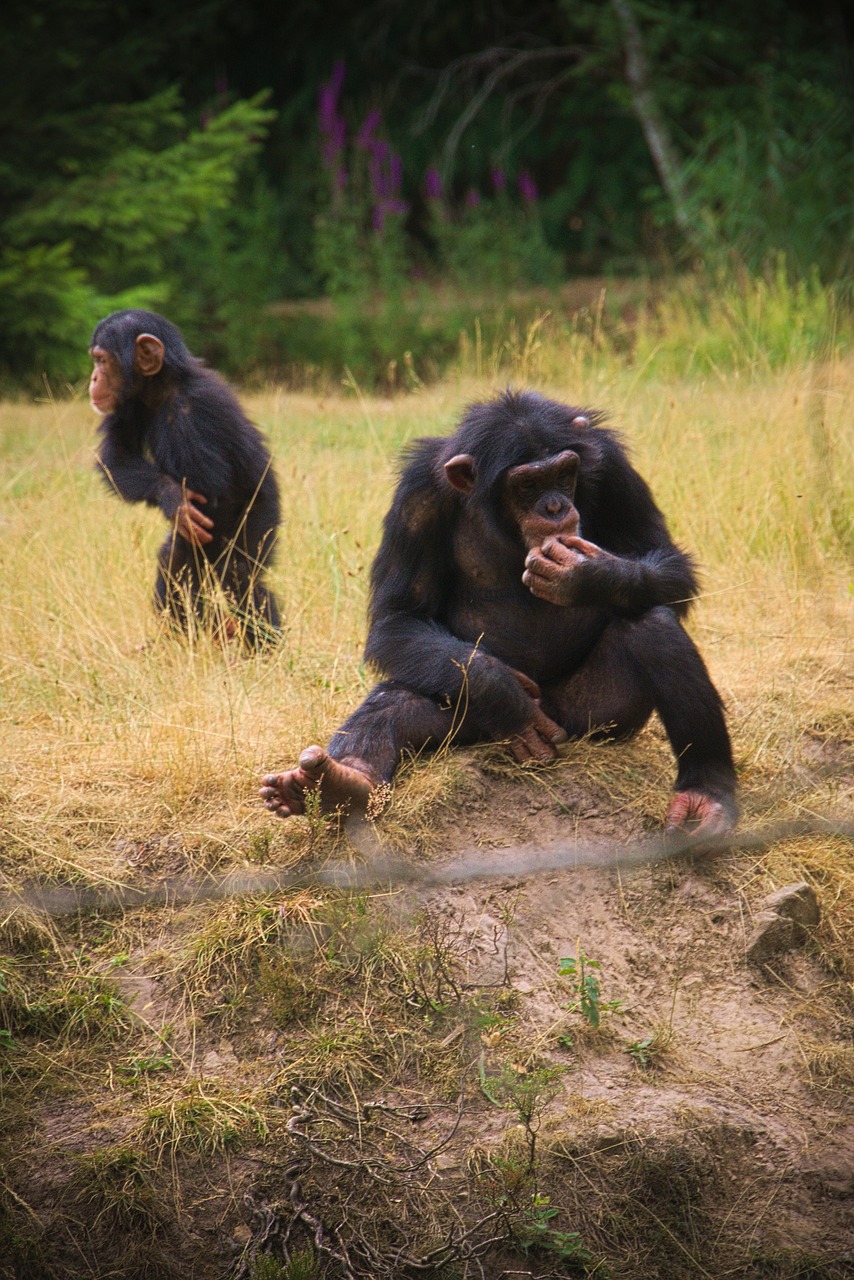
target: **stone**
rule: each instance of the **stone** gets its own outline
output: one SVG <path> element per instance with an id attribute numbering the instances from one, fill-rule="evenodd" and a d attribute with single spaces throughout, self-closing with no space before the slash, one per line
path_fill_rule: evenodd
<path id="1" fill-rule="evenodd" d="M 796 927 L 794 921 L 773 911 L 763 911 L 756 918 L 753 932 L 748 940 L 745 953 L 748 960 L 754 963 L 762 963 L 779 953 L 789 950 L 796 944 Z"/>
<path id="2" fill-rule="evenodd" d="M 801 882 L 783 887 L 766 897 L 762 904 L 764 910 L 772 911 L 778 915 L 792 920 L 797 924 L 807 928 L 813 927 L 820 922 L 820 910 L 816 893 L 812 886 L 805 882 Z"/>

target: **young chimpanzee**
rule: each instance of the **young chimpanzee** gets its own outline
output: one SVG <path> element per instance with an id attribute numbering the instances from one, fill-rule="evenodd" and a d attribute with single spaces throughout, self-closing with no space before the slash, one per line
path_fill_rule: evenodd
<path id="1" fill-rule="evenodd" d="M 240 632 L 249 645 L 260 646 L 277 638 L 280 623 L 276 600 L 261 579 L 272 558 L 280 516 L 279 494 L 269 452 L 261 433 L 249 422 L 232 391 L 219 376 L 190 354 L 177 327 L 160 315 L 142 310 L 127 310 L 112 314 L 97 325 L 89 349 L 95 365 L 88 388 L 93 409 L 105 416 L 100 428 L 99 467 L 108 486 L 126 500 L 158 506 L 172 526 L 158 554 L 156 603 L 183 627 L 190 611 L 202 618 L 206 584 L 212 575 L 220 583 L 239 621 L 229 618 L 225 629 Z"/>
<path id="2" fill-rule="evenodd" d="M 305 793 L 319 787 L 322 807 L 364 806 L 376 785 L 390 780 L 403 753 L 452 739 L 459 743 L 507 739 L 517 760 L 550 760 L 567 737 L 624 738 L 637 732 L 655 709 L 667 733 L 679 767 L 667 827 L 710 837 L 730 831 L 737 817 L 733 763 L 722 705 L 696 647 L 680 624 L 697 589 L 691 560 L 675 546 L 647 485 L 630 464 L 617 436 L 601 425 L 599 415 L 563 406 L 530 392 L 508 392 L 492 402 L 472 406 L 452 437 L 423 439 L 411 446 L 373 567 L 367 657 L 385 676 L 324 749 L 307 747 L 294 770 L 266 776 L 261 793 L 270 812 L 282 817 L 305 812 Z"/>

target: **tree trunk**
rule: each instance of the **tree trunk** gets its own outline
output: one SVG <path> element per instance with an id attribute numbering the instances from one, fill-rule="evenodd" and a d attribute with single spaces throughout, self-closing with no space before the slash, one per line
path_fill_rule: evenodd
<path id="1" fill-rule="evenodd" d="M 643 131 L 650 154 L 663 188 L 671 203 L 677 227 L 693 242 L 697 240 L 697 230 L 688 214 L 681 165 L 666 124 L 658 109 L 650 84 L 649 65 L 640 28 L 629 0 L 610 0 L 620 25 L 625 59 L 625 75 L 631 93 L 634 110 Z"/>

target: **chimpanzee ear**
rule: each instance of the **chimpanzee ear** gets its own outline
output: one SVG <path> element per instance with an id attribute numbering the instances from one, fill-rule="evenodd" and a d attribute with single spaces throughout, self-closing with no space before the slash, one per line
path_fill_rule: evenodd
<path id="1" fill-rule="evenodd" d="M 448 481 L 454 489 L 464 494 L 470 493 L 475 483 L 474 459 L 469 455 L 456 455 L 444 464 L 445 473 Z"/>
<path id="2" fill-rule="evenodd" d="M 145 377 L 150 377 L 159 373 L 163 365 L 165 350 L 163 342 L 153 335 L 145 333 L 138 336 L 135 341 L 135 349 L 134 366 L 136 371 Z"/>

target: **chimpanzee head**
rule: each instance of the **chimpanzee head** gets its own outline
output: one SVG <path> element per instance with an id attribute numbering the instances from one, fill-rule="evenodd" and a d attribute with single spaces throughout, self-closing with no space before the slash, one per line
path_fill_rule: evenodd
<path id="1" fill-rule="evenodd" d="M 514 526 L 528 549 L 541 545 L 547 537 L 562 534 L 569 536 L 579 534 L 579 515 L 574 498 L 583 456 L 592 460 L 597 451 L 588 437 L 597 415 L 572 409 L 531 392 L 507 392 L 494 401 L 472 406 L 447 446 L 456 450 L 444 463 L 444 474 L 451 487 L 491 512 L 497 522 Z"/>
<path id="2" fill-rule="evenodd" d="M 114 412 L 121 404 L 140 392 L 149 380 L 169 380 L 194 362 L 177 327 L 157 313 L 135 309 L 117 312 L 102 320 L 95 329 L 89 348 L 94 364 L 89 386 L 90 400 L 93 408 L 102 415 Z"/>

